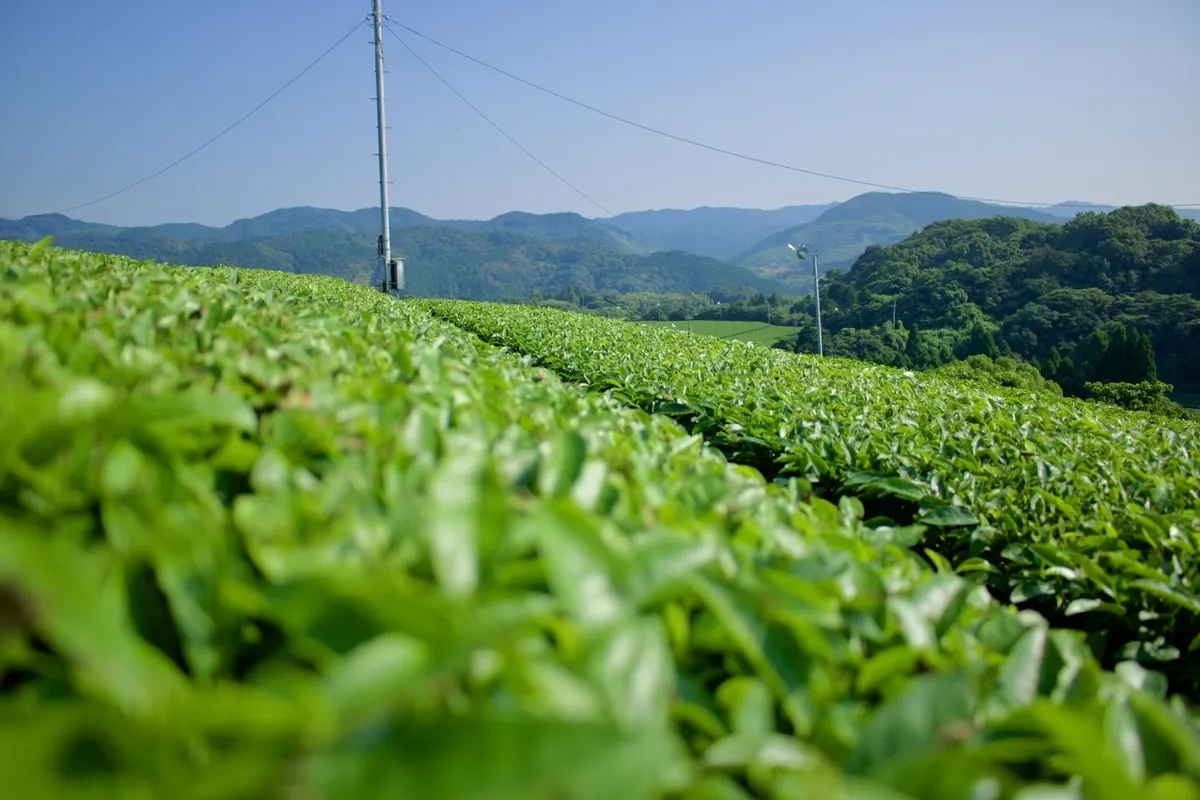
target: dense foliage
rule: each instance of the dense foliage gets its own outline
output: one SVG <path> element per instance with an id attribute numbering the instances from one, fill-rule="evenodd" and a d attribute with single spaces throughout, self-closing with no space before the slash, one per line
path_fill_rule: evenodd
<path id="1" fill-rule="evenodd" d="M 935 223 L 900 244 L 869 248 L 849 272 L 828 274 L 822 289 L 824 322 L 835 339 L 844 329 L 876 329 L 892 319 L 894 301 L 900 321 L 929 333 L 937 330 L 954 331 L 961 342 L 976 326 L 986 327 L 1009 352 L 1029 361 L 1045 361 L 1053 353 L 1081 368 L 1092 358 L 1083 346 L 1096 331 L 1114 323 L 1149 338 L 1157 364 L 1157 379 L 1190 390 L 1200 382 L 1200 223 L 1183 219 L 1171 208 L 1150 205 L 1119 209 L 1109 214 L 1082 214 L 1062 225 L 1043 225 L 1019 219 L 955 220 Z M 1096 374 L 1077 382 L 1131 380 L 1127 376 Z M 1122 363 L 1124 355 L 1110 361 Z"/>
<path id="2" fill-rule="evenodd" d="M 969 797 L 1017 798 L 1021 789 L 1105 800 L 1194 798 L 1200 785 L 1200 732 L 1194 712 L 1166 695 L 1162 677 L 1129 661 L 1102 673 L 1081 636 L 1001 605 L 971 580 L 908 550 L 922 530 L 863 521 L 860 501 L 805 499 L 799 482 L 772 483 L 727 461 L 674 423 L 569 385 L 407 305 L 337 280 L 254 271 L 182 269 L 0 242 L 0 779 L 22 797 L 335 798 L 393 797 L 605 800 L 833 797 L 947 800 Z M 650 342 L 694 342 L 657 330 Z M 1023 559 L 1045 557 L 1030 539 Z"/>
<path id="3" fill-rule="evenodd" d="M 868 508 L 897 522 L 927 525 L 911 542 L 939 554 L 935 562 L 962 572 L 978 572 L 994 595 L 1040 612 L 1056 623 L 1087 630 L 1092 645 L 1106 662 L 1133 657 L 1159 666 L 1196 694 L 1200 684 L 1185 655 L 1200 646 L 1200 477 L 1194 457 L 1200 426 L 1022 390 L 992 390 L 840 359 L 819 359 L 671 330 L 541 308 L 427 300 L 424 305 L 445 319 L 534 358 L 540 364 L 649 410 L 675 415 L 737 461 L 757 467 L 770 479 L 777 474 L 801 476 L 827 497 L 869 494 L 885 498 Z"/>
<path id="4" fill-rule="evenodd" d="M 1034 393 L 1062 396 L 1062 390 L 1058 384 L 1046 378 L 1033 365 L 1002 356 L 994 357 L 984 354 L 974 354 L 961 361 L 956 361 L 936 369 L 932 374 L 953 380 L 978 382 L 985 385 L 1027 390 Z"/>
<path id="5" fill-rule="evenodd" d="M 1185 408 L 1171 399 L 1170 394 L 1173 387 L 1160 381 L 1147 380 L 1134 383 L 1130 382 L 1089 382 L 1084 384 L 1084 395 L 1090 399 L 1133 410 L 1142 411 L 1160 416 L 1189 419 L 1200 419 L 1200 412 L 1195 405 Z"/>

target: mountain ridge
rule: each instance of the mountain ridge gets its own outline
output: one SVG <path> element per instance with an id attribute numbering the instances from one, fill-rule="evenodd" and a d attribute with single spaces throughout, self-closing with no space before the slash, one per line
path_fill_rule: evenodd
<path id="1" fill-rule="evenodd" d="M 623 230 L 649 245 L 666 249 L 680 249 L 729 261 L 747 247 L 774 232 L 809 221 L 838 203 L 787 206 L 770 210 L 715 206 L 703 206 L 691 209 L 668 208 L 629 212 L 598 220 Z"/>
<path id="2" fill-rule="evenodd" d="M 818 264 L 822 272 L 850 267 L 869 246 L 895 244 L 928 225 L 947 219 L 978 219 L 1002 216 L 1045 222 L 1061 223 L 1065 218 L 1034 208 L 1004 206 L 962 199 L 938 192 L 914 192 L 910 193 L 868 192 L 832 207 L 812 221 L 772 234 L 740 254 L 733 262 L 759 273 L 793 284 L 811 279 L 787 247 L 789 243 L 807 245 L 819 254 Z"/>
<path id="3" fill-rule="evenodd" d="M 626 212 L 607 218 L 588 218 L 573 212 L 536 213 L 512 210 L 486 220 L 439 219 L 402 206 L 389 208 L 392 230 L 413 227 L 452 227 L 481 231 L 498 229 L 518 231 L 553 240 L 581 238 L 603 243 L 621 252 L 638 253 L 679 250 L 760 269 L 785 265 L 787 253 L 777 252 L 778 259 L 760 259 L 746 263 L 762 249 L 794 235 L 796 229 L 830 213 L 825 222 L 864 206 L 864 198 L 885 197 L 895 205 L 912 201 L 894 198 L 941 197 L 949 204 L 936 215 L 937 219 L 962 217 L 961 208 L 980 208 L 978 201 L 963 200 L 941 193 L 898 193 L 870 192 L 836 203 L 791 205 L 771 210 L 725 206 L 701 206 L 689 209 L 668 208 Z M 168 222 L 155 225 L 123 226 L 77 220 L 61 214 L 32 215 L 20 218 L 0 218 L 0 238 L 36 239 L 69 231 L 118 237 L 161 237 L 229 242 L 315 230 L 378 234 L 379 207 L 365 207 L 348 211 L 314 206 L 283 207 L 217 227 L 193 222 Z M 1028 207 L 982 204 L 983 214 L 1061 221 L 1085 211 L 1109 213 L 1116 207 L 1079 201 L 1065 201 L 1054 206 Z M 878 244 L 892 243 L 878 239 L 897 236 L 896 232 L 912 226 L 894 218 L 890 220 L 846 220 L 867 226 L 857 240 Z M 1200 209 L 1176 209 L 1185 218 L 1200 219 Z"/>
<path id="4" fill-rule="evenodd" d="M 596 220 L 573 212 L 542 214 L 513 210 L 486 220 L 441 220 L 404 207 L 391 208 L 393 251 L 407 260 L 409 275 L 422 275 L 424 270 L 445 270 L 446 276 L 428 279 L 428 289 L 484 299 L 510 297 L 535 287 L 554 292 L 573 286 L 581 290 L 602 286 L 614 290 L 708 291 L 717 288 L 751 288 L 764 292 L 808 293 L 812 274 L 785 246 L 789 242 L 810 244 L 820 255 L 821 271 L 849 267 L 869 246 L 893 244 L 937 221 L 1005 216 L 1059 224 L 1083 211 L 1107 208 L 1096 204 L 1082 206 L 1073 200 L 1051 209 L 998 206 L 939 193 L 868 192 L 839 203 L 791 206 L 769 210 L 713 206 L 633 212 Z M 0 239 L 37 240 L 51 234 L 60 245 L 193 265 L 223 263 L 340 275 L 364 283 L 372 280 L 380 214 L 377 206 L 348 211 L 297 205 L 238 220 L 221 227 L 182 222 L 126 227 L 75 220 L 62 214 L 37 215 L 15 220 L 0 218 Z M 712 255 L 767 229 L 769 233 L 732 258 L 719 259 Z M 807 219 L 778 230 L 773 226 Z"/>

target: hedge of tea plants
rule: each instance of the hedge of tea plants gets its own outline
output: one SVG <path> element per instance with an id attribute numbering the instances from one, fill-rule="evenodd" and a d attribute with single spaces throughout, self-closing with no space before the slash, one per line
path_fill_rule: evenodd
<path id="1" fill-rule="evenodd" d="M 1108 664 L 1133 659 L 1166 670 L 1180 688 L 1200 696 L 1200 673 L 1191 665 L 1200 647 L 1200 476 L 1196 460 L 1200 426 L 1085 402 L 1018 391 L 997 390 L 844 359 L 824 359 L 546 308 L 453 301 L 418 301 L 421 306 L 489 341 L 527 355 L 536 363 L 644 410 L 672 415 L 736 461 L 755 466 L 768 477 L 795 475 L 828 497 L 854 496 L 866 502 L 869 514 L 926 527 L 911 543 L 939 564 L 982 579 L 995 597 L 1038 611 L 1056 624 L 1086 631 L 1091 648 Z"/>
<path id="2" fill-rule="evenodd" d="M 867 519 L 863 500 L 813 496 L 804 480 L 768 481 L 669 419 L 572 385 L 411 305 L 338 280 L 248 270 L 175 268 L 36 245 L 0 242 L 0 784 L 11 797 L 646 799 L 800 798 L 1187 798 L 1200 792 L 1200 735 L 1195 714 L 1156 671 L 1129 658 L 1103 671 L 1083 635 L 994 599 L 983 585 L 914 549 L 922 527 Z"/>

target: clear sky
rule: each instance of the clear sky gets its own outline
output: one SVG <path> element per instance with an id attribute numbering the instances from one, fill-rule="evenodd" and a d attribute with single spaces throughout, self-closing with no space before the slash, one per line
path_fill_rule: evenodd
<path id="1" fill-rule="evenodd" d="M 819 171 L 905 187 L 1028 201 L 1086 200 L 1099 203 L 1200 202 L 1200 0 L 605 0 L 385 0 L 385 11 L 395 19 L 485 61 L 613 113 L 711 144 Z M 368 0 L 0 0 L 0 216 L 51 212 L 94 199 L 160 169 L 232 123 L 301 70 L 371 10 Z M 160 177 L 113 199 L 71 213 L 75 218 L 126 225 L 181 221 L 221 224 L 283 206 L 308 205 L 347 209 L 377 205 L 373 57 L 366 26 L 305 76 L 220 141 Z M 546 96 L 410 36 L 408 42 L 466 96 L 542 160 L 612 211 L 725 204 L 764 208 L 847 199 L 864 188 L 751 164 L 656 137 Z M 387 36 L 391 201 L 437 217 L 484 218 L 512 209 L 602 214 L 521 154 Z"/>

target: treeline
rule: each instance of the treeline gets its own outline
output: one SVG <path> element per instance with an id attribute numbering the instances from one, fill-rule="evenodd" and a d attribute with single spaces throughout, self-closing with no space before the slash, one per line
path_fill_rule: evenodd
<path id="1" fill-rule="evenodd" d="M 850 331 L 879 330 L 892 318 L 894 304 L 898 321 L 956 345 L 982 327 L 992 334 L 999 347 L 1028 362 L 1045 362 L 1053 351 L 1079 365 L 1088 359 L 1082 349 L 1097 330 L 1134 329 L 1149 339 L 1162 380 L 1196 390 L 1200 376 L 1200 224 L 1182 218 L 1170 207 L 1150 205 L 1118 209 L 1110 214 L 1085 213 L 1060 226 L 1000 217 L 987 220 L 954 220 L 936 223 L 895 246 L 869 248 L 848 273 L 830 272 L 821 286 L 826 330 L 855 337 Z"/>
<path id="2" fill-rule="evenodd" d="M 752 321 L 778 325 L 801 325 L 814 319 L 814 303 L 810 297 L 785 295 L 775 292 L 768 294 L 752 289 L 716 289 L 701 293 L 605 292 L 589 292 L 570 287 L 551 293 L 535 291 L 524 302 L 640 321 L 728 320 L 735 321 Z"/>
<path id="3" fill-rule="evenodd" d="M 1170 399 L 1174 386 L 1159 379 L 1154 349 L 1148 336 L 1117 321 L 1094 330 L 1072 356 L 1064 356 L 1054 346 L 1045 359 L 1024 360 L 1005 339 L 999 341 L 985 324 L 975 324 L 965 338 L 950 337 L 944 329 L 924 334 L 919 327 L 905 328 L 901 322 L 893 329 L 890 322 L 879 328 L 845 330 L 826 340 L 825 353 L 900 367 L 935 371 L 958 378 L 1017 388 L 1025 388 L 1111 403 L 1128 408 L 1175 416 L 1189 416 L 1188 412 Z M 806 330 L 774 346 L 798 352 L 816 352 L 815 330 Z"/>

